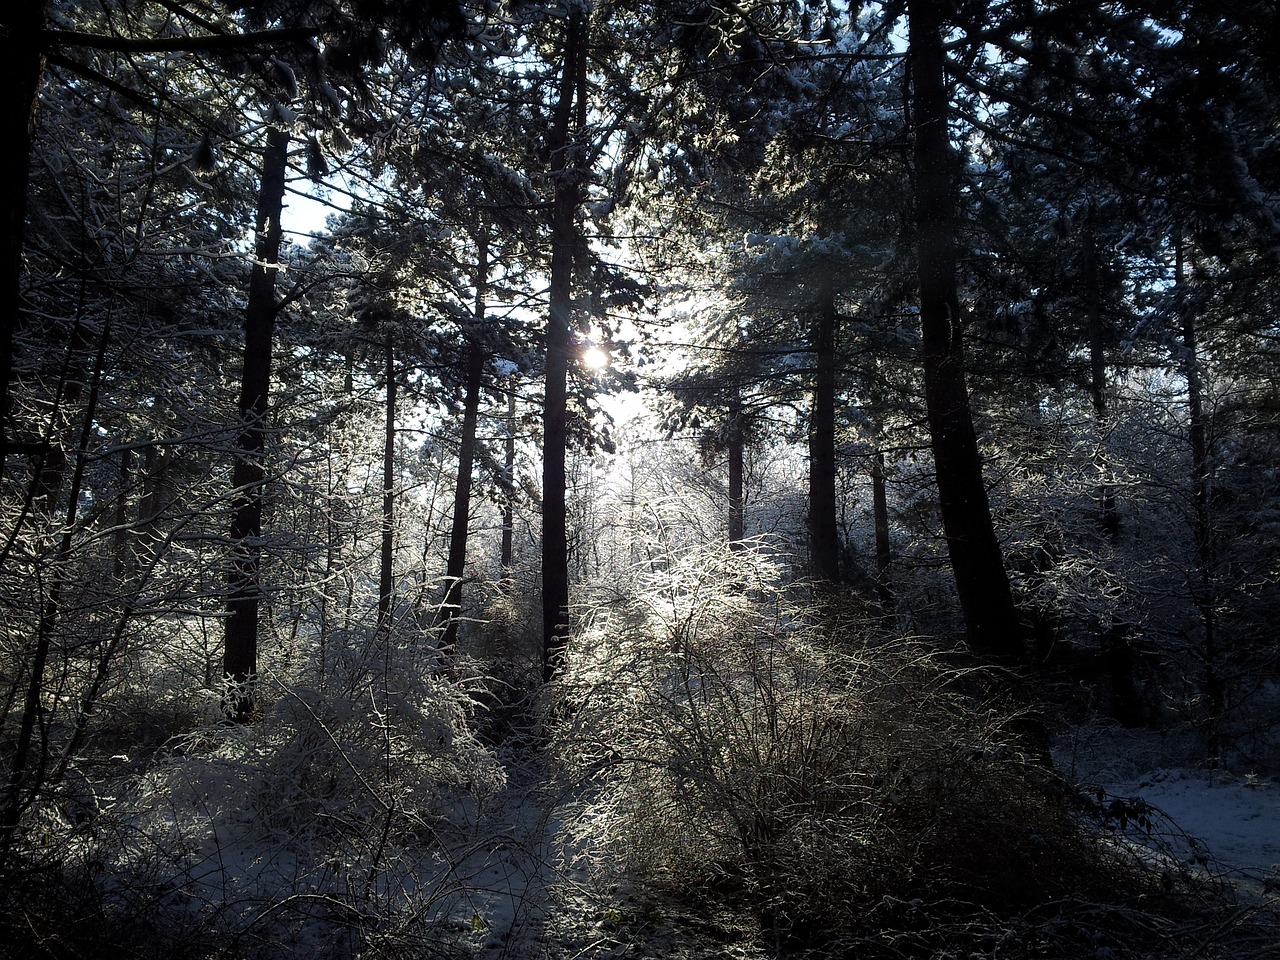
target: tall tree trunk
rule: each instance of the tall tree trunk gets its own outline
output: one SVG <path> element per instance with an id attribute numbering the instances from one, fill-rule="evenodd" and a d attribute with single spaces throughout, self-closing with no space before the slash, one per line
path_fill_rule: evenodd
<path id="1" fill-rule="evenodd" d="M 318 601 L 318 633 L 317 637 L 319 678 L 322 685 L 328 678 L 328 655 L 331 630 L 330 608 L 338 556 L 340 532 L 333 507 L 336 499 L 336 486 L 333 467 L 334 451 L 331 444 L 326 455 L 325 524 L 325 561 Z"/>
<path id="2" fill-rule="evenodd" d="M 1101 273 L 1096 238 L 1091 234 L 1088 239 L 1090 247 L 1086 254 L 1088 258 L 1089 287 L 1093 294 L 1089 299 L 1088 318 L 1090 373 L 1090 393 L 1099 440 L 1099 469 L 1102 475 L 1097 494 L 1100 508 L 1099 525 L 1104 534 L 1113 542 L 1119 538 L 1120 524 L 1114 485 L 1109 481 L 1109 471 L 1102 448 L 1109 426 L 1109 414 L 1107 404 L 1107 382 L 1102 305 L 1100 301 Z"/>
<path id="3" fill-rule="evenodd" d="M 1191 592 L 1201 620 L 1202 636 L 1203 683 L 1209 714 L 1207 721 L 1207 753 L 1210 764 L 1216 767 L 1220 761 L 1222 746 L 1222 721 L 1226 708 L 1226 683 L 1222 675 L 1216 619 L 1216 589 L 1215 582 L 1216 548 L 1213 535 L 1210 498 L 1212 477 L 1207 425 L 1203 409 L 1201 372 L 1199 361 L 1195 310 L 1186 297 L 1184 244 L 1180 235 L 1175 241 L 1175 295 L 1181 323 L 1183 368 L 1188 393 L 1189 443 L 1192 463 L 1193 513 L 1196 566 Z"/>
<path id="4" fill-rule="evenodd" d="M 485 319 L 488 276 L 488 237 L 482 232 L 478 239 L 478 257 L 475 284 L 474 327 L 468 342 L 463 420 L 444 598 L 439 612 L 443 626 L 440 642 L 441 649 L 450 650 L 456 645 L 462 600 L 468 540 L 473 466 L 476 453 L 478 414 L 483 383 L 485 352 L 481 339 L 481 329 Z"/>
<path id="5" fill-rule="evenodd" d="M 569 630 L 569 571 L 566 488 L 567 418 L 567 382 L 571 345 L 572 278 L 579 240 L 576 219 L 581 202 L 581 176 L 571 134 L 583 126 L 585 110 L 584 81 L 585 77 L 584 24 L 581 11 L 575 10 L 565 28 L 564 65 L 549 139 L 551 180 L 553 184 L 550 297 L 546 342 L 544 417 L 542 574 L 543 584 L 543 679 L 550 681 L 563 669 Z"/>
<path id="6" fill-rule="evenodd" d="M 816 580 L 829 585 L 840 583 L 839 532 L 836 486 L 835 411 L 836 376 L 835 350 L 837 318 L 833 287 L 827 280 L 812 327 L 811 343 L 814 359 L 814 378 L 809 435 L 809 522 L 811 567 Z"/>
<path id="7" fill-rule="evenodd" d="M 504 457 L 504 473 L 508 487 L 502 511 L 502 524 L 500 554 L 500 564 L 504 579 L 510 579 L 513 565 L 514 530 L 514 509 L 516 434 L 517 425 L 516 412 L 517 400 L 513 375 L 507 397 L 507 412 Z"/>
<path id="8" fill-rule="evenodd" d="M 133 484 L 134 449 L 130 446 L 126 445 L 121 448 L 119 455 L 118 484 L 119 484 L 114 522 L 113 547 L 113 579 L 122 585 L 128 574 L 132 559 L 129 546 L 133 541 L 133 533 L 130 520 L 131 495 Z"/>
<path id="9" fill-rule="evenodd" d="M 1091 228 L 1087 238 L 1086 263 L 1087 289 L 1091 292 L 1087 307 L 1090 372 L 1090 395 L 1098 440 L 1097 467 L 1099 478 L 1096 496 L 1099 508 L 1098 527 L 1108 541 L 1115 543 L 1119 540 L 1121 529 L 1115 486 L 1110 479 L 1110 470 L 1105 451 L 1105 443 L 1110 428 L 1107 395 L 1108 384 L 1102 303 L 1100 298 L 1103 282 L 1098 241 Z M 1138 694 L 1135 681 L 1135 656 L 1129 623 L 1116 622 L 1102 626 L 1100 638 L 1105 654 L 1110 687 L 1109 708 L 1111 715 L 1125 726 L 1136 726 L 1141 720 Z M 1090 227 L 1094 222 L 1094 212 L 1091 205 L 1089 219 Z"/>
<path id="10" fill-rule="evenodd" d="M 394 596 L 395 500 L 395 462 L 397 387 L 394 341 L 394 332 L 389 326 L 385 334 L 384 352 L 386 385 L 385 390 L 384 446 L 383 457 L 383 502 L 382 507 L 379 594 L 377 616 L 377 628 L 380 632 L 389 629 Z"/>
<path id="11" fill-rule="evenodd" d="M 728 538 L 731 551 L 740 551 L 745 533 L 744 483 L 744 429 L 741 405 L 735 401 L 729 410 L 728 439 L 728 495 L 729 499 Z"/>
<path id="12" fill-rule="evenodd" d="M 877 597 L 882 615 L 887 618 L 893 615 L 895 601 L 890 571 L 892 560 L 890 537 L 884 451 L 876 448 L 871 469 L 877 579 Z"/>
<path id="13" fill-rule="evenodd" d="M 12 446 L 9 434 L 14 345 L 21 309 L 21 273 L 34 124 L 44 66 L 44 44 L 41 35 L 46 23 L 48 0 L 18 0 L 6 4 L 0 15 L 0 86 L 6 93 L 0 100 L 0 128 L 5 146 L 0 152 L 0 298 L 4 301 L 0 308 L 0 477 L 4 474 L 6 457 Z"/>
<path id="14" fill-rule="evenodd" d="M 473 336 L 468 346 L 463 420 L 444 597 L 440 610 L 440 622 L 444 627 L 439 646 L 447 651 L 456 645 L 458 631 L 458 619 L 462 603 L 468 539 L 473 468 L 477 446 L 478 411 L 482 389 L 485 351 L 477 336 Z"/>
<path id="15" fill-rule="evenodd" d="M 228 595 L 223 669 L 234 690 L 226 706 L 229 718 L 241 723 L 248 720 L 253 710 L 252 684 L 256 677 L 261 566 L 261 537 L 265 476 L 265 454 L 273 338 L 277 312 L 276 287 L 282 237 L 281 218 L 286 181 L 289 135 L 284 129 L 271 125 L 268 130 L 256 220 L 257 232 L 245 319 L 245 346 L 239 407 L 240 431 L 233 457 L 234 512 L 230 532 L 233 554 Z"/>
<path id="16" fill-rule="evenodd" d="M 169 488 L 172 458 L 158 443 L 152 442 L 146 448 L 143 460 L 141 488 L 137 510 L 138 536 L 135 551 L 140 557 L 147 558 L 157 548 L 163 536 L 160 522 L 164 511 Z"/>
<path id="17" fill-rule="evenodd" d="M 1008 663 L 1022 659 L 1023 649 L 1019 620 L 991 516 L 966 386 L 962 317 L 956 281 L 957 213 L 956 159 L 950 146 L 947 127 L 948 110 L 941 12 L 948 5 L 935 0 L 910 0 L 909 53 L 914 105 L 915 214 L 925 394 L 943 526 L 970 648 L 980 656 Z"/>

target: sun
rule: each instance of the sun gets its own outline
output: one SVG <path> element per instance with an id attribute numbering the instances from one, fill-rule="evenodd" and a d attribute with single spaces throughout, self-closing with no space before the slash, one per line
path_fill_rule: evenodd
<path id="1" fill-rule="evenodd" d="M 581 362 L 586 369 L 593 372 L 603 371 L 609 364 L 609 354 L 604 350 L 593 345 L 585 347 L 581 352 L 580 357 Z"/>

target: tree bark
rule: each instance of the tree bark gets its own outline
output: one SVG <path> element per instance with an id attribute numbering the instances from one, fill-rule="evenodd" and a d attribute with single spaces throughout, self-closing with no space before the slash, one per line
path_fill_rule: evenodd
<path id="1" fill-rule="evenodd" d="M 1207 720 L 1207 752 L 1210 765 L 1216 767 L 1220 761 L 1222 748 L 1222 719 L 1226 709 L 1226 686 L 1221 669 L 1216 617 L 1217 598 L 1214 571 L 1216 556 L 1211 513 L 1211 487 L 1212 475 L 1206 418 L 1203 411 L 1202 382 L 1199 358 L 1195 312 L 1186 297 L 1185 262 L 1183 241 L 1180 236 L 1175 239 L 1175 295 L 1181 323 L 1183 370 L 1188 392 L 1189 444 L 1191 454 L 1193 515 L 1196 567 L 1191 590 L 1193 600 L 1201 619 L 1202 637 L 1203 684 L 1209 713 Z"/>
<path id="2" fill-rule="evenodd" d="M 0 82 L 6 93 L 0 100 L 0 128 L 5 146 L 0 152 L 0 255 L 0 293 L 4 303 L 0 308 L 0 476 L 4 475 L 6 458 L 11 448 L 9 421 L 15 340 L 22 307 L 21 286 L 22 262 L 35 116 L 44 68 L 44 44 L 42 34 L 46 24 L 48 0 L 8 3 L 0 16 Z"/>
<path id="3" fill-rule="evenodd" d="M 729 413 L 728 438 L 728 538 L 731 551 L 740 551 L 745 533 L 744 480 L 744 440 L 743 417 L 740 404 L 734 401 Z"/>
<path id="4" fill-rule="evenodd" d="M 837 319 L 833 289 L 829 281 L 824 284 L 822 299 L 812 325 L 811 343 L 814 359 L 814 380 L 809 435 L 809 522 L 811 567 L 816 580 L 827 585 L 838 585 L 840 578 L 839 553 L 840 549 L 836 485 L 835 413 L 836 373 L 835 350 Z"/>
<path id="5" fill-rule="evenodd" d="M 383 493 L 377 630 L 388 630 L 393 607 L 394 589 L 395 505 L 395 460 L 397 388 L 394 341 L 394 332 L 388 327 L 384 342 L 386 386 L 385 391 L 384 444 L 383 459 Z"/>
<path id="6" fill-rule="evenodd" d="M 476 453 L 478 417 L 483 381 L 485 351 L 480 338 L 486 311 L 486 297 L 489 269 L 487 236 L 481 235 L 478 239 L 478 252 L 475 289 L 474 325 L 467 347 L 463 421 L 444 595 L 440 610 L 440 621 L 443 626 L 440 642 L 441 650 L 451 650 L 456 646 L 463 591 L 468 539 L 473 468 Z"/>
<path id="7" fill-rule="evenodd" d="M 476 335 L 468 344 L 463 420 L 444 597 L 440 611 L 440 622 L 443 626 L 440 642 L 441 649 L 450 650 L 456 645 L 466 563 L 474 460 L 476 455 L 478 416 L 486 351 Z"/>
<path id="8" fill-rule="evenodd" d="M 890 573 L 892 560 L 888 509 L 884 451 L 877 449 L 874 454 L 871 471 L 877 581 L 877 597 L 882 616 L 887 618 L 893 615 L 895 598 Z"/>
<path id="9" fill-rule="evenodd" d="M 962 319 L 956 281 L 958 191 L 955 175 L 956 161 L 947 135 L 948 110 L 941 12 L 945 4 L 932 0 L 910 0 L 909 57 L 914 104 L 915 215 L 925 395 L 943 526 L 970 649 L 980 656 L 1009 663 L 1022 659 L 1023 649 L 1019 620 L 992 520 L 966 385 Z"/>
<path id="10" fill-rule="evenodd" d="M 147 444 L 143 460 L 141 487 L 137 511 L 138 536 L 135 551 L 140 557 L 149 557 L 158 546 L 163 537 L 161 522 L 167 496 L 172 459 L 157 442 Z"/>
<path id="11" fill-rule="evenodd" d="M 123 584 L 128 574 L 133 559 L 130 550 L 134 532 L 131 528 L 130 518 L 131 496 L 133 484 L 134 462 L 134 449 L 130 446 L 124 445 L 119 453 L 118 488 L 114 525 L 112 556 L 113 556 L 113 579 L 118 583 Z"/>
<path id="12" fill-rule="evenodd" d="M 277 312 L 276 287 L 282 238 L 281 217 L 286 181 L 289 134 L 283 129 L 272 125 L 268 130 L 256 220 L 257 232 L 245 319 L 245 347 L 239 403 L 240 433 L 233 456 L 233 517 L 230 532 L 233 553 L 225 624 L 224 674 L 234 688 L 226 706 L 229 719 L 246 722 L 253 712 L 252 684 L 256 677 L 259 608 L 261 591 L 261 537 L 265 476 L 265 453 L 273 338 Z"/>
<path id="13" fill-rule="evenodd" d="M 581 202 L 581 175 L 571 136 L 576 113 L 580 130 L 586 103 L 581 89 L 585 72 L 584 27 L 581 12 L 575 12 L 566 26 L 563 71 L 549 139 L 551 179 L 553 183 L 550 300 L 546 337 L 544 416 L 542 577 L 543 581 L 543 679 L 550 681 L 563 670 L 570 623 L 569 610 L 566 480 L 567 428 L 567 379 L 571 346 L 570 322 L 573 273 L 579 239 L 576 218 Z"/>
<path id="14" fill-rule="evenodd" d="M 502 510 L 502 525 L 500 551 L 500 565 L 504 580 L 510 580 L 513 563 L 514 533 L 515 477 L 516 431 L 517 426 L 516 411 L 516 398 L 515 379 L 513 375 L 507 397 L 507 413 L 504 458 L 504 471 L 508 487 Z"/>
<path id="15" fill-rule="evenodd" d="M 1120 539 L 1121 527 L 1115 487 L 1111 482 L 1105 449 L 1110 419 L 1107 398 L 1107 362 L 1104 337 L 1104 322 L 1101 298 L 1102 272 L 1097 238 L 1091 229 L 1087 238 L 1086 267 L 1088 305 L 1087 309 L 1090 371 L 1090 395 L 1098 439 L 1097 466 L 1099 478 L 1096 496 L 1099 508 L 1098 523 L 1100 531 L 1113 545 Z M 1109 711 L 1121 724 L 1130 727 L 1138 725 L 1141 719 L 1139 700 L 1135 680 L 1135 655 L 1129 623 L 1115 622 L 1099 630 L 1110 684 Z M 1094 212 L 1091 205 L 1089 223 L 1093 224 Z"/>

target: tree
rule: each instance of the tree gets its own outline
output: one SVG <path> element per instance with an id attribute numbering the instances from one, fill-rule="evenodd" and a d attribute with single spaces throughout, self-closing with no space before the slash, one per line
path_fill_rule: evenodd
<path id="1" fill-rule="evenodd" d="M 13 374 L 13 340 L 19 326 L 23 239 L 25 235 L 29 172 L 35 116 L 45 60 L 42 36 L 47 18 L 48 0 L 11 5 L 0 16 L 0 77 L 9 93 L 0 112 L 0 127 L 9 146 L 0 161 L 0 176 L 5 187 L 0 193 L 0 323 L 0 476 L 10 447 L 9 426 L 10 385 Z"/>
<path id="2" fill-rule="evenodd" d="M 459 445 L 458 466 L 444 595 L 440 608 L 443 627 L 440 643 L 442 649 L 451 650 L 457 643 L 458 619 L 461 609 L 470 517 L 473 468 L 477 450 L 477 424 L 487 356 L 482 331 L 486 318 L 486 299 L 489 280 L 489 243 L 486 228 L 482 223 L 475 237 L 477 256 L 473 285 L 475 292 L 474 317 L 466 338 L 464 395 L 462 432 Z"/>
<path id="3" fill-rule="evenodd" d="M 278 309 L 276 291 L 282 236 L 281 222 L 290 135 L 280 126 L 271 124 L 268 128 L 256 222 L 258 227 L 245 316 L 244 357 L 238 406 L 241 430 L 233 455 L 234 512 L 230 532 L 233 555 L 228 597 L 224 665 L 225 675 L 232 685 L 228 705 L 228 715 L 243 723 L 253 712 L 252 684 L 256 680 L 259 602 L 261 587 L 261 546 L 266 447 L 266 439 L 270 432 L 268 413 L 274 331 Z"/>
<path id="4" fill-rule="evenodd" d="M 217 409 L 218 355 L 209 344 L 230 313 L 226 295 L 229 273 L 219 261 L 193 270 L 190 251 L 215 248 L 232 234 L 223 218 L 198 211 L 192 179 L 182 164 L 158 164 L 157 156 L 183 156 L 191 144 L 181 130 L 157 118 L 142 124 L 132 102 L 86 96 L 87 84 L 54 68 L 46 88 L 31 172 L 23 278 L 26 319 L 14 342 L 19 355 L 9 426 L 32 449 L 29 461 L 10 460 L 4 506 L 5 536 L 0 572 L 5 600 L 32 612 L 7 629 L 3 645 L 13 684 L 3 701 L 11 706 L 21 685 L 5 809 L 11 831 L 28 805 L 65 786 L 64 777 L 90 741 L 90 721 L 110 711 L 117 694 L 135 680 L 134 666 L 158 643 L 143 627 L 167 620 L 160 610 L 192 607 L 202 596 L 201 572 L 192 561 L 178 578 L 170 574 L 171 547 L 190 532 L 202 540 L 208 519 L 180 508 L 158 520 L 160 504 L 203 487 L 210 458 L 193 437 L 218 435 L 208 421 L 182 422 L 189 409 Z M 168 69 L 181 80 L 184 96 L 199 88 L 199 76 L 174 63 L 157 67 L 157 79 Z M 190 455 L 168 472 L 168 491 L 160 481 L 166 451 L 185 443 Z M 193 379 L 173 383 L 174 369 L 184 369 Z M 106 56 L 94 60 L 100 71 L 112 67 Z"/>
<path id="5" fill-rule="evenodd" d="M 577 136 L 584 133 L 587 120 L 586 83 L 586 23 L 581 10 L 573 10 L 565 24 L 561 57 L 561 73 L 548 136 L 549 173 L 552 180 L 550 294 L 546 332 L 543 465 L 543 544 L 542 551 L 544 680 L 552 680 L 563 668 L 570 623 L 565 459 L 568 441 L 567 406 L 567 382 L 571 351 L 572 281 L 581 241 L 576 222 L 582 202 L 582 174 Z"/>
<path id="6" fill-rule="evenodd" d="M 151 96 L 112 79 L 75 58 L 74 53 L 97 49 L 138 53 L 169 51 L 204 51 L 250 49 L 307 39 L 317 31 L 310 29 L 288 29 L 253 35 L 237 34 L 218 24 L 210 34 L 211 22 L 178 4 L 163 5 L 170 20 L 196 32 L 177 36 L 137 36 L 119 32 L 121 19 L 130 26 L 150 27 L 145 9 L 136 18 L 132 10 L 121 9 L 109 32 L 99 33 L 48 30 L 49 14 L 62 11 L 61 4 L 53 5 L 47 0 L 20 5 L 5 12 L 0 20 L 0 54 L 3 58 L 3 75 L 12 94 L 0 116 L 0 127 L 12 148 L 4 158 L 5 188 L 0 193 L 0 222 L 4 229 L 4 240 L 0 244 L 0 289 L 5 302 L 0 307 L 0 421 L 7 421 L 12 387 L 15 336 L 21 323 L 21 256 L 26 233 L 25 220 L 34 125 L 46 62 L 51 58 L 60 67 L 157 111 L 162 107 Z M 11 445 L 7 422 L 0 422 L 0 473 Z"/>
<path id="7" fill-rule="evenodd" d="M 1185 263 L 1194 256 L 1200 273 L 1214 257 L 1229 263 L 1256 242 L 1274 243 L 1274 216 L 1259 207 L 1274 182 L 1274 144 L 1257 127 L 1272 115 L 1276 77 L 1257 55 L 1258 36 L 1274 24 L 1275 10 L 1256 8 L 1222 19 L 1206 5 L 1090 11 L 1091 20 L 1109 22 L 1099 33 L 1113 38 L 1079 57 L 1084 18 L 1023 13 L 993 41 L 1020 64 L 1014 70 L 991 68 L 980 78 L 965 70 L 962 79 L 1008 107 L 999 125 L 970 114 L 990 142 L 1003 142 L 1035 170 L 1026 188 L 1030 203 L 1043 205 L 1015 244 L 1023 251 L 1042 245 L 1049 252 L 1028 287 L 1030 311 L 1052 339 L 1042 354 L 1035 349 L 1032 376 L 1053 379 L 1088 362 L 1074 377 L 1090 398 L 1099 451 L 1096 523 L 1107 543 L 1094 548 L 1101 568 L 1126 545 L 1107 459 L 1121 455 L 1106 439 L 1118 425 L 1109 403 L 1107 351 L 1122 341 L 1116 327 L 1130 321 L 1125 341 L 1154 343 L 1157 354 L 1170 350 L 1185 391 L 1186 422 L 1165 426 L 1186 437 L 1188 488 L 1186 512 L 1191 539 L 1186 596 L 1200 621 L 1194 646 L 1207 715 L 1204 719 L 1211 756 L 1221 748 L 1219 719 L 1225 709 L 1224 648 L 1219 614 L 1225 607 L 1213 552 L 1213 443 L 1204 398 L 1214 361 L 1201 342 L 1202 294 L 1191 295 Z M 1135 719 L 1133 623 L 1108 604 L 1092 627 L 1107 649 L 1115 712 L 1132 723 Z M 1162 365 L 1145 351 L 1135 351 L 1128 363 L 1132 377 L 1141 363 Z"/>
<path id="8" fill-rule="evenodd" d="M 748 340 L 749 319 L 738 316 L 731 306 L 728 314 L 712 313 L 698 333 L 705 346 L 707 357 L 670 378 L 663 386 L 680 404 L 666 415 L 666 429 L 671 434 L 690 428 L 698 432 L 699 445 L 704 457 L 725 455 L 727 470 L 726 502 L 719 505 L 725 516 L 726 538 L 731 550 L 741 551 L 748 527 L 748 501 L 744 487 L 747 451 L 767 431 L 771 408 L 779 399 L 770 393 L 767 384 L 768 348 Z M 724 327 L 734 330 L 735 345 L 730 346 Z"/>
<path id="9" fill-rule="evenodd" d="M 965 374 L 964 319 L 956 282 L 957 230 L 957 163 L 949 141 L 945 55 L 942 38 L 944 5 L 933 0 L 914 0 L 910 5 L 909 55 L 913 112 L 912 139 L 915 185 L 915 218 L 925 394 L 943 524 L 970 647 L 980 655 L 1011 663 L 1023 658 L 1020 622 L 993 525 L 970 408 Z"/>
<path id="10" fill-rule="evenodd" d="M 395 586 L 394 553 L 395 548 L 396 445 L 397 384 L 398 376 L 395 349 L 395 331 L 389 323 L 384 334 L 384 368 L 385 390 L 384 442 L 382 464 L 382 514 L 377 617 L 377 631 L 382 633 L 390 630 L 394 610 Z"/>
<path id="11" fill-rule="evenodd" d="M 839 24 L 818 15 L 797 25 L 798 36 L 771 40 L 778 56 L 788 55 L 787 66 L 771 66 L 768 50 L 744 50 L 759 57 L 766 72 L 752 94 L 759 112 L 753 118 L 736 116 L 731 105 L 721 120 L 729 130 L 717 169 L 698 183 L 693 217 L 706 224 L 708 207 L 716 213 L 715 226 L 726 235 L 744 234 L 743 249 L 727 244 L 722 256 L 731 266 L 732 288 L 721 335 L 706 345 L 712 358 L 706 376 L 719 367 L 730 380 L 721 402 L 734 403 L 733 390 L 749 392 L 751 379 L 771 381 L 762 392 L 780 402 L 795 404 L 804 425 L 809 455 L 807 520 L 809 568 L 826 591 L 850 579 L 851 570 L 842 570 L 846 548 L 841 528 L 837 480 L 853 410 L 864 382 L 849 346 L 855 330 L 862 332 L 882 305 L 880 272 L 888 261 L 893 233 L 884 229 L 892 219 L 885 200 L 900 169 L 884 145 L 894 132 L 877 126 L 894 107 L 883 77 L 798 54 L 803 50 L 834 51 Z M 796 109 L 795 89 L 809 89 L 823 108 L 815 111 Z M 876 41 L 859 37 L 866 51 L 876 49 Z"/>

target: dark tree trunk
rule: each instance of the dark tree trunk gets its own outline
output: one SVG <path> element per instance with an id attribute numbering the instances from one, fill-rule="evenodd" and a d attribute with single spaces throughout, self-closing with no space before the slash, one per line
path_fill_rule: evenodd
<path id="1" fill-rule="evenodd" d="M 120 451 L 120 460 L 118 474 L 119 485 L 114 522 L 113 549 L 113 578 L 118 583 L 123 583 L 128 574 L 131 563 L 130 545 L 132 541 L 132 533 L 130 519 L 130 512 L 135 457 L 133 448 L 126 445 Z"/>
<path id="2" fill-rule="evenodd" d="M 64 439 L 68 426 L 68 418 L 83 397 L 83 385 L 95 374 L 86 365 L 86 357 L 89 350 L 86 295 L 88 274 L 88 265 L 82 263 L 73 329 L 70 336 L 64 362 L 60 371 L 44 439 L 38 445 L 32 488 L 32 504 L 39 513 L 49 516 L 56 511 L 68 468 L 67 445 Z"/>
<path id="3" fill-rule="evenodd" d="M 458 618 L 461 610 L 468 541 L 473 465 L 476 456 L 478 416 L 485 360 L 485 351 L 477 336 L 468 344 L 463 422 L 444 596 L 440 612 L 440 620 L 444 628 L 440 640 L 441 649 L 452 649 L 456 644 L 458 632 Z"/>
<path id="4" fill-rule="evenodd" d="M 486 311 L 486 292 L 489 270 L 487 237 L 478 237 L 478 257 L 475 286 L 474 327 L 467 348 L 463 420 L 444 597 L 440 610 L 440 619 L 443 626 L 440 642 L 441 649 L 450 650 L 456 646 L 462 600 L 468 540 L 473 466 L 476 453 L 478 417 L 483 381 L 485 353 L 480 337 Z"/>
<path id="5" fill-rule="evenodd" d="M 143 460 L 140 495 L 137 510 L 138 534 L 136 551 L 145 561 L 158 547 L 163 535 L 160 521 L 164 510 L 169 482 L 171 458 L 158 443 L 150 443 L 146 448 Z"/>
<path id="6" fill-rule="evenodd" d="M 1101 475 L 1096 496 L 1099 508 L 1098 521 L 1100 531 L 1112 544 L 1119 540 L 1121 529 L 1115 486 L 1110 481 L 1105 445 L 1110 426 L 1107 398 L 1107 364 L 1104 336 L 1104 320 L 1100 293 L 1102 286 L 1100 254 L 1096 237 L 1091 232 L 1087 240 L 1088 316 L 1090 375 L 1090 394 L 1098 439 L 1098 470 Z M 1125 623 L 1114 623 L 1104 629 L 1101 636 L 1110 685 L 1109 708 L 1111 715 L 1125 726 L 1137 726 L 1142 719 L 1135 679 L 1136 656 L 1131 637 L 1131 626 Z"/>
<path id="7" fill-rule="evenodd" d="M 1107 477 L 1108 469 L 1102 450 L 1109 426 L 1107 402 L 1107 382 L 1102 305 L 1100 301 L 1101 274 L 1096 240 L 1090 235 L 1088 257 L 1089 286 L 1093 294 L 1089 299 L 1088 318 L 1090 369 L 1090 392 L 1099 440 L 1100 468 L 1103 474 L 1097 494 L 1100 508 L 1099 525 L 1104 534 L 1113 542 L 1119 538 L 1120 522 L 1117 507 L 1115 489 Z"/>
<path id="8" fill-rule="evenodd" d="M 240 723 L 249 719 L 253 709 L 251 685 L 256 676 L 259 615 L 262 517 L 265 476 L 265 454 L 273 337 L 277 312 L 276 287 L 282 233 L 281 217 L 286 181 L 289 134 L 275 125 L 268 128 L 256 222 L 258 229 L 245 318 L 245 349 L 239 405 L 240 428 L 233 463 L 234 512 L 230 532 L 233 554 L 228 595 L 223 672 L 236 691 L 227 705 L 228 717 Z"/>
<path id="9" fill-rule="evenodd" d="M 837 318 L 833 288 L 828 282 L 812 326 L 811 343 L 814 359 L 814 378 L 809 438 L 809 525 L 812 572 L 818 581 L 831 585 L 839 583 L 840 576 L 839 557 L 840 549 L 836 486 L 835 412 L 836 402 L 836 360 L 835 353 Z"/>
<path id="10" fill-rule="evenodd" d="M 993 524 L 969 402 L 965 372 L 963 328 L 956 278 L 957 214 L 956 158 L 949 143 L 945 56 L 941 38 L 943 4 L 937 0 L 913 0 L 910 4 L 909 49 L 914 115 L 915 214 L 926 408 L 931 436 L 943 527 L 971 650 L 980 656 L 1009 663 L 1022 659 L 1023 649 L 1019 620 Z"/>
<path id="11" fill-rule="evenodd" d="M 394 597 L 395 499 L 395 461 L 397 390 L 394 339 L 394 332 L 389 328 L 385 335 L 385 400 L 383 474 L 383 490 L 379 590 L 377 625 L 379 632 L 389 629 Z"/>
<path id="12" fill-rule="evenodd" d="M 504 579 L 510 579 L 513 565 L 514 528 L 516 431 L 517 427 L 516 408 L 516 390 L 513 376 L 507 397 L 507 414 L 504 456 L 504 470 L 508 487 L 503 505 L 500 553 L 500 564 Z"/>
<path id="13" fill-rule="evenodd" d="M 554 187 L 552 210 L 552 252 L 549 313 L 546 334 L 544 425 L 542 573 L 543 583 L 543 678 L 550 681 L 563 669 L 569 630 L 569 608 L 566 482 L 567 424 L 567 381 L 571 344 L 572 279 L 578 244 L 577 215 L 581 200 L 581 175 L 571 136 L 576 114 L 581 129 L 585 103 L 582 88 L 585 73 L 584 30 L 581 14 L 576 12 L 566 26 L 563 71 L 549 139 L 551 177 Z"/>
<path id="14" fill-rule="evenodd" d="M 885 468 L 885 458 L 882 450 L 877 449 L 874 455 L 871 474 L 872 479 L 873 512 L 875 531 L 875 549 L 877 577 L 877 597 L 883 617 L 893 616 L 895 602 L 890 570 L 892 562 Z"/>
<path id="15" fill-rule="evenodd" d="M 21 273 L 34 122 L 44 65 L 42 33 L 46 22 L 48 0 L 14 0 L 0 14 L 0 88 L 6 92 L 0 100 L 0 132 L 5 146 L 0 152 L 0 234 L 0 317 L 0 477 L 4 473 L 6 457 L 11 447 L 9 432 L 10 394 L 12 387 L 14 341 L 21 313 Z"/>
<path id="16" fill-rule="evenodd" d="M 1193 510 L 1196 569 L 1191 588 L 1193 599 L 1200 616 L 1202 631 L 1203 684 L 1209 714 L 1206 721 L 1208 760 L 1213 767 L 1219 764 L 1223 744 L 1222 721 L 1226 708 L 1226 684 L 1222 674 L 1216 618 L 1217 591 L 1215 583 L 1216 547 L 1213 536 L 1210 497 L 1212 475 L 1206 418 L 1204 414 L 1195 312 L 1185 296 L 1185 264 L 1182 238 L 1175 240 L 1175 291 L 1181 322 L 1183 369 L 1188 391 L 1189 439 L 1192 466 Z"/>
<path id="17" fill-rule="evenodd" d="M 740 551 L 745 533 L 745 512 L 743 483 L 744 477 L 744 440 L 743 417 L 740 405 L 735 402 L 731 408 L 729 415 L 728 444 L 728 538 L 731 551 Z"/>

